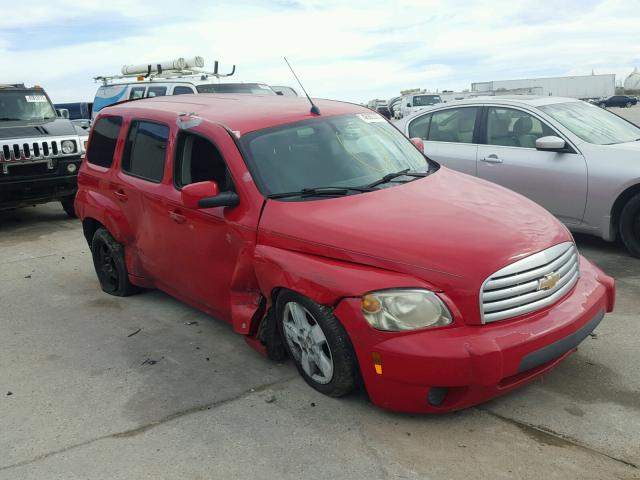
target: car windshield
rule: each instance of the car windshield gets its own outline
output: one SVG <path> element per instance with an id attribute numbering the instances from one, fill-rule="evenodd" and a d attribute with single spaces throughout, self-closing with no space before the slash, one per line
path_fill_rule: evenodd
<path id="1" fill-rule="evenodd" d="M 588 143 L 600 145 L 608 145 L 634 141 L 640 139 L 640 128 L 610 112 L 597 106 L 582 102 L 568 102 L 541 106 L 540 109 L 568 129 L 577 136 Z"/>
<path id="2" fill-rule="evenodd" d="M 424 106 L 433 105 L 441 102 L 440 96 L 436 95 L 420 95 L 413 97 L 413 106 Z"/>
<path id="3" fill-rule="evenodd" d="M 349 188 L 366 186 L 378 181 L 386 175 L 397 173 L 428 173 L 430 165 L 427 160 L 411 143 L 408 139 L 376 112 L 315 119 L 276 127 L 251 133 L 243 137 L 241 141 L 252 174 L 263 194 L 268 195 L 327 187 Z M 393 185 L 395 181 L 405 181 L 416 178 L 398 174 L 396 180 L 380 182 L 379 189 Z"/>
<path id="4" fill-rule="evenodd" d="M 41 121 L 56 118 L 55 110 L 42 90 L 4 90 L 0 89 L 0 121 Z"/>
<path id="5" fill-rule="evenodd" d="M 254 83 L 222 83 L 218 84 L 205 84 L 196 86 L 198 93 L 241 93 L 257 95 L 276 95 L 275 91 L 267 85 Z"/>

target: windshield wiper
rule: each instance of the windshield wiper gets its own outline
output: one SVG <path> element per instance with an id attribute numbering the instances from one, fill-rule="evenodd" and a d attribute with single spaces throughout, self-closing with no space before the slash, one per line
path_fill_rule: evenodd
<path id="1" fill-rule="evenodd" d="M 404 176 L 420 177 L 424 177 L 428 175 L 428 172 L 411 172 L 409 168 L 407 168 L 400 171 L 387 174 L 380 179 L 376 181 L 365 186 L 364 188 L 372 188 L 389 182 L 396 178 Z"/>
<path id="2" fill-rule="evenodd" d="M 325 196 L 341 196 L 349 194 L 350 191 L 361 192 L 369 192 L 373 190 L 368 187 L 338 187 L 326 186 L 328 187 L 304 188 L 298 191 L 286 192 L 278 193 L 267 195 L 267 198 L 275 199 L 299 196 L 302 197 Z"/>

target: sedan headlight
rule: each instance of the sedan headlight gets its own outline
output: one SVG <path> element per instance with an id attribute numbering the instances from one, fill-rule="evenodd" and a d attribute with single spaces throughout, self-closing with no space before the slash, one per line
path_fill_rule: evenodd
<path id="1" fill-rule="evenodd" d="M 452 323 L 452 315 L 442 300 L 433 292 L 420 289 L 397 289 L 372 292 L 362 296 L 361 303 L 362 312 L 370 325 L 376 329 L 388 331 L 404 331 L 430 327 L 447 325 Z"/>
<path id="2" fill-rule="evenodd" d="M 70 154 L 74 152 L 75 150 L 75 144 L 73 141 L 69 140 L 64 140 L 61 145 L 62 151 L 65 154 Z"/>

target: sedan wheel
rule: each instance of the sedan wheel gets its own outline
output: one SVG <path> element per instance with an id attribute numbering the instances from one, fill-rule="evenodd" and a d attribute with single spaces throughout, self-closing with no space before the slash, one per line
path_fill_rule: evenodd
<path id="1" fill-rule="evenodd" d="M 637 257 L 640 257 L 640 194 L 639 194 L 629 200 L 621 212 L 619 225 L 620 233 L 623 242 L 631 254 Z"/>
<path id="2" fill-rule="evenodd" d="M 295 363 L 303 379 L 315 389 L 329 396 L 338 397 L 347 394 L 355 388 L 358 369 L 355 353 L 350 339 L 340 321 L 334 316 L 331 308 L 318 304 L 307 298 L 290 291 L 282 291 L 277 297 L 275 305 L 279 331 L 289 355 Z"/>
<path id="3" fill-rule="evenodd" d="M 606 104 L 604 103 L 602 103 L 598 105 L 602 108 L 606 108 Z"/>
<path id="4" fill-rule="evenodd" d="M 632 106 L 632 102 L 627 102 L 626 105 L 627 108 L 631 108 Z"/>
<path id="5" fill-rule="evenodd" d="M 288 302 L 284 308 L 283 328 L 286 341 L 295 360 L 311 379 L 321 384 L 326 384 L 330 382 L 333 376 L 334 367 L 332 355 L 324 332 L 312 315 L 298 302 Z"/>

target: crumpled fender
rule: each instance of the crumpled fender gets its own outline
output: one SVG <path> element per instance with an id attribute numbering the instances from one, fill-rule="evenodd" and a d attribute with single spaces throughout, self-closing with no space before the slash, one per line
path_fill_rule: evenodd
<path id="1" fill-rule="evenodd" d="M 76 196 L 75 205 L 77 215 L 82 220 L 93 219 L 104 225 L 117 242 L 126 246 L 130 246 L 134 244 L 134 237 L 133 230 L 117 204 L 111 199 L 95 190 L 79 189 Z M 138 268 L 131 247 L 125 250 L 125 260 L 128 270 L 135 275 L 140 275 L 140 269 Z"/>
<path id="2" fill-rule="evenodd" d="M 263 245 L 257 245 L 255 251 L 255 272 L 260 289 L 270 304 L 273 291 L 278 288 L 287 288 L 309 298 L 318 303 L 327 306 L 335 306 L 341 298 L 358 296 L 370 291 L 393 288 L 408 287 L 436 290 L 433 286 L 422 280 L 412 276 L 361 264 L 346 262 L 324 257 Z"/>

